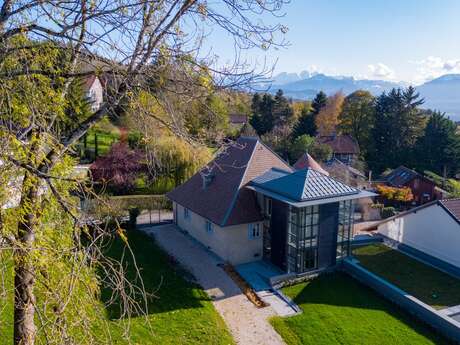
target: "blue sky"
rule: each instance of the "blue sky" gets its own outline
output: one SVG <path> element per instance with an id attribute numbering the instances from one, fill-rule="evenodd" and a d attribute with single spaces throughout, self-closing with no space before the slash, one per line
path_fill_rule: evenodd
<path id="1" fill-rule="evenodd" d="M 253 63 L 262 63 L 266 57 L 270 63 L 276 62 L 276 72 L 300 72 L 304 70 L 316 71 L 334 75 L 344 75 L 365 78 L 404 81 L 416 84 L 447 73 L 460 73 L 460 0 L 294 0 L 284 8 L 286 16 L 277 20 L 289 28 L 286 38 L 290 43 L 289 47 L 266 52 L 256 49 L 246 52 L 247 58 Z M 215 31 L 210 36 L 207 44 L 224 61 L 230 58 L 234 52 L 227 37 L 221 32 Z"/>

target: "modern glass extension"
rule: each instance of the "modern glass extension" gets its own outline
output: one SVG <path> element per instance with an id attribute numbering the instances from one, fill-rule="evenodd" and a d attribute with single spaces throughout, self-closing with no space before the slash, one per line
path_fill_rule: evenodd
<path id="1" fill-rule="evenodd" d="M 319 205 L 315 205 L 301 208 L 290 207 L 289 215 L 287 253 L 287 264 L 288 272 L 304 272 L 317 268 L 318 254 L 319 213 Z"/>
<path id="2" fill-rule="evenodd" d="M 353 223 L 354 205 L 352 200 L 347 200 L 339 203 L 338 225 L 337 240 L 337 252 L 336 259 L 338 260 L 350 255 L 350 241 Z"/>
<path id="3" fill-rule="evenodd" d="M 287 238 L 287 268 L 288 272 L 293 272 L 300 273 L 318 269 L 318 246 L 322 244 L 319 243 L 320 219 L 320 213 L 321 207 L 315 205 L 301 208 L 289 207 L 289 212 Z M 339 260 L 349 255 L 350 251 L 350 236 L 352 223 L 353 203 L 350 199 L 338 203 L 337 229 L 322 229 L 325 231 L 337 232 L 337 247 L 336 260 Z"/>

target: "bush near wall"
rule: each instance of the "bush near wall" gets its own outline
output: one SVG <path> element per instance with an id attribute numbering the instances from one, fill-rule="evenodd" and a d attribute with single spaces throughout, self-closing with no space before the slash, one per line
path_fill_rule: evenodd
<path id="1" fill-rule="evenodd" d="M 385 207 L 381 209 L 381 217 L 384 219 L 395 216 L 396 215 L 396 211 L 394 207 Z"/>

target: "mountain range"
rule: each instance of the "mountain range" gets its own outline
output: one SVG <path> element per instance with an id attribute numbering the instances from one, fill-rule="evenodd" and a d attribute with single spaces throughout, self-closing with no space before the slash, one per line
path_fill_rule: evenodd
<path id="1" fill-rule="evenodd" d="M 282 89 L 285 95 L 294 99 L 303 100 L 312 100 L 318 92 L 322 91 L 329 95 L 340 91 L 347 95 L 359 89 L 366 90 L 375 95 L 378 95 L 393 88 L 404 87 L 409 85 L 405 83 L 393 82 L 380 80 L 356 79 L 352 77 L 338 76 L 329 76 L 324 74 L 304 72 L 298 73 L 287 73 L 283 72 L 275 76 L 271 84 L 267 84 L 259 85 L 259 88 L 268 90 L 271 93 L 275 93 L 278 89 Z M 454 120 L 460 120 L 460 74 L 447 74 L 418 86 L 415 88 L 425 100 L 423 107 L 444 112 Z"/>

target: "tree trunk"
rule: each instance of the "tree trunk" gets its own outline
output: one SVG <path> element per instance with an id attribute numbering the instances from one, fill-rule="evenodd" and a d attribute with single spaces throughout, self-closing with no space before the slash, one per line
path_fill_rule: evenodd
<path id="1" fill-rule="evenodd" d="M 36 217 L 38 196 L 37 189 L 37 180 L 26 173 L 24 178 L 22 195 L 21 200 L 21 209 L 28 210 L 18 224 L 18 248 L 14 250 L 15 268 L 15 275 L 14 282 L 15 290 L 14 313 L 14 345 L 32 345 L 35 343 L 36 329 L 34 321 L 35 307 L 35 298 L 34 291 L 35 274 L 33 265 L 30 261 L 30 257 L 31 251 L 35 237 Z"/>

